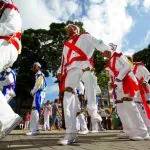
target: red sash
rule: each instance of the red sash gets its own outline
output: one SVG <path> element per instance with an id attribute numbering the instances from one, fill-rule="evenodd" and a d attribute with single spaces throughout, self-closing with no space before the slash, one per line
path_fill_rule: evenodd
<path id="1" fill-rule="evenodd" d="M 129 94 L 131 98 L 132 97 L 136 94 L 134 93 L 139 90 L 139 87 L 138 86 L 129 75 L 129 74 L 128 72 L 122 81 L 123 89 L 124 94 Z M 106 66 L 110 68 L 116 78 L 119 73 L 118 69 L 117 71 L 115 66 L 116 65 L 116 61 L 118 57 L 122 56 L 122 53 L 119 53 L 115 52 L 108 62 Z M 112 60 L 112 64 L 111 62 Z"/>
<path id="2" fill-rule="evenodd" d="M 19 32 L 18 32 L 14 34 L 9 36 L 0 36 L 0 39 L 3 39 L 9 42 L 15 46 L 18 51 L 19 49 L 19 45 L 14 38 L 18 38 L 20 41 L 21 37 L 21 33 Z M 7 9 L 7 8 L 16 10 L 19 14 L 19 12 L 17 8 L 17 7 L 12 4 L 6 4 L 3 9 Z"/>
<path id="3" fill-rule="evenodd" d="M 143 87 L 141 84 L 141 80 L 137 79 L 139 83 L 139 87 L 140 93 L 144 107 L 147 115 L 148 119 L 150 119 L 150 109 L 147 103 L 146 96 L 145 98 L 145 94 L 147 94 L 147 93 L 146 89 L 148 88 Z"/>
<path id="4" fill-rule="evenodd" d="M 122 80 L 124 94 L 128 94 L 131 96 L 129 97 L 134 97 L 136 91 L 137 92 L 139 89 L 139 87 L 135 82 L 129 75 L 129 73 L 124 77 L 123 82 Z"/>
<path id="5" fill-rule="evenodd" d="M 112 71 L 115 77 L 116 76 L 117 76 L 119 72 L 115 69 L 115 68 L 117 57 L 119 57 L 123 54 L 121 53 L 114 52 L 114 54 L 112 56 L 108 61 L 106 65 L 106 67 L 109 67 Z"/>
<path id="6" fill-rule="evenodd" d="M 87 61 L 88 60 L 93 67 L 94 62 L 93 64 L 92 58 L 89 59 L 85 53 L 79 48 L 75 45 L 75 44 L 79 38 L 82 34 L 78 35 L 75 35 L 72 39 L 71 37 L 72 41 L 72 43 L 68 42 L 64 42 L 66 43 L 64 45 L 69 48 L 69 50 L 67 56 L 67 63 L 65 64 L 66 66 L 71 64 L 75 61 Z M 77 53 L 78 54 L 80 55 L 72 58 L 71 59 L 71 55 L 73 51 Z M 87 33 L 82 33 L 85 34 L 89 34 Z"/>
<path id="7" fill-rule="evenodd" d="M 59 80 L 60 81 L 59 88 L 60 93 L 61 95 L 64 91 L 65 87 L 65 81 L 67 74 L 66 67 L 64 65 L 64 56 L 63 57 L 62 59 L 62 63 L 61 67 L 62 65 L 61 70 L 61 76 Z"/>
<path id="8" fill-rule="evenodd" d="M 143 83 L 144 79 L 143 77 L 140 79 L 137 78 L 138 84 L 139 82 L 139 87 L 140 93 L 144 107 L 145 110 L 147 115 L 148 119 L 150 119 L 150 109 L 147 103 L 147 101 L 145 95 L 146 94 L 150 92 L 148 87 L 142 86 L 141 83 Z M 141 65 L 145 66 L 144 65 L 142 62 L 135 62 L 133 63 L 134 65 L 134 69 L 133 70 L 134 74 L 136 74 L 138 66 Z"/>
<path id="9" fill-rule="evenodd" d="M 133 72 L 135 75 L 137 70 L 137 69 L 139 65 L 145 66 L 144 65 L 142 62 L 133 62 L 134 67 Z"/>
<path id="10" fill-rule="evenodd" d="M 9 42 L 14 45 L 17 50 L 19 50 L 19 45 L 15 39 L 16 38 L 18 38 L 19 41 L 21 38 L 21 34 L 22 33 L 18 32 L 14 34 L 9 36 L 0 36 L 0 39 L 3 39 Z"/>
<path id="11" fill-rule="evenodd" d="M 64 64 L 64 58 L 63 56 L 62 63 L 61 77 L 60 86 L 60 91 L 63 92 L 65 88 L 65 80 L 67 75 L 67 71 L 66 67 L 71 64 L 75 61 L 86 61 L 88 60 L 93 67 L 93 63 L 92 59 L 89 59 L 85 53 L 79 48 L 75 45 L 77 41 L 82 34 L 78 35 L 76 35 L 69 39 L 72 40 L 72 44 L 71 42 L 65 42 L 65 44 L 63 44 L 69 48 L 69 50 L 67 54 L 67 62 L 68 63 Z M 73 51 L 79 54 L 80 55 L 72 58 L 71 59 L 71 55 Z M 89 34 L 87 33 L 82 33 L 85 34 Z"/>
<path id="12" fill-rule="evenodd" d="M 134 65 L 133 73 L 136 74 L 138 66 L 140 65 L 144 66 L 145 65 L 141 62 L 135 62 L 133 63 Z M 143 86 L 143 89 L 145 93 L 146 94 L 150 93 L 150 91 L 149 87 L 145 86 L 144 88 Z M 140 79 L 137 78 L 139 84 L 143 83 L 144 79 L 143 77 Z"/>
<path id="13" fill-rule="evenodd" d="M 8 9 L 7 8 L 16 10 L 19 14 L 19 11 L 17 7 L 12 4 L 6 4 L 4 7 L 4 9 Z"/>

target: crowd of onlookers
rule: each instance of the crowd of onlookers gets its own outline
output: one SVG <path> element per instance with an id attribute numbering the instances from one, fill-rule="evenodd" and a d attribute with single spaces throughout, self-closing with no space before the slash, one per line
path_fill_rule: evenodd
<path id="1" fill-rule="evenodd" d="M 43 124 L 43 128 L 44 132 L 45 130 L 49 130 L 56 129 L 54 128 L 60 129 L 62 123 L 60 122 L 62 122 L 62 118 L 61 115 L 62 117 L 61 113 L 62 114 L 59 108 L 60 104 L 59 106 L 59 100 L 57 99 L 52 103 L 49 102 L 51 101 L 47 101 L 43 107 L 42 107 L 40 116 L 41 124 Z"/>
<path id="2" fill-rule="evenodd" d="M 101 123 L 93 121 L 90 116 L 86 115 L 84 116 L 86 116 L 87 126 L 89 130 L 89 131 L 94 132 L 96 132 L 106 130 L 113 130 L 122 129 L 122 125 L 120 120 L 118 116 L 116 111 L 112 111 L 112 109 L 110 108 L 103 108 L 103 106 L 101 106 L 98 110 L 98 112 L 101 116 L 102 117 L 102 121 Z M 96 130 L 95 128 L 95 124 L 97 124 Z"/>
<path id="3" fill-rule="evenodd" d="M 103 128 L 108 130 L 115 129 L 122 129 L 122 125 L 120 120 L 115 109 L 113 112 L 112 109 L 108 108 L 103 108 L 103 106 L 101 106 L 101 109 L 100 107 L 99 112 L 102 118 L 102 124 Z"/>
<path id="4" fill-rule="evenodd" d="M 43 131 L 50 130 L 48 131 L 62 128 L 62 109 L 58 99 L 57 98 L 54 102 L 50 102 L 49 99 L 42 107 L 40 113 L 40 125 L 42 125 L 42 129 Z M 111 110 L 110 108 L 105 108 L 102 106 L 98 109 L 99 111 L 100 116 L 101 114 L 102 120 L 101 124 L 97 123 L 97 131 L 100 130 L 105 130 L 118 129 L 122 129 L 122 126 L 119 118 L 116 112 Z M 23 120 L 20 122 L 19 127 L 21 129 L 29 129 L 30 121 L 30 114 L 28 111 L 27 113 Z M 88 129 L 94 132 L 95 130 L 92 126 L 93 123 L 91 119 L 86 112 L 84 112 L 85 120 L 86 120 Z"/>
<path id="5" fill-rule="evenodd" d="M 43 131 L 55 129 L 60 129 L 62 126 L 62 119 L 61 114 L 62 114 L 60 110 L 61 110 L 60 107 L 59 100 L 57 99 L 56 98 L 54 102 L 50 102 L 49 99 L 42 107 L 40 113 L 40 120 L 39 122 L 41 126 L 42 124 L 42 129 Z M 19 128 L 22 129 L 29 129 L 30 121 L 30 114 L 28 111 L 27 113 L 21 122 L 20 121 Z"/>

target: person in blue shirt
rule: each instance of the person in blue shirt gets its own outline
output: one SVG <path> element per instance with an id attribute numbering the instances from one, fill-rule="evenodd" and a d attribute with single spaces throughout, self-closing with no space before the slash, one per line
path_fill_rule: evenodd
<path id="1" fill-rule="evenodd" d="M 32 95 L 34 100 L 33 100 L 31 116 L 30 121 L 30 130 L 31 132 L 25 134 L 28 135 L 35 135 L 39 133 L 39 128 L 38 126 L 40 109 L 41 109 L 41 105 L 43 101 L 44 97 L 45 99 L 45 94 L 46 82 L 44 74 L 41 71 L 41 66 L 39 62 L 35 62 L 33 65 L 33 70 L 36 74 L 35 75 L 35 84 L 32 90 L 31 91 L 31 95 Z"/>
<path id="2" fill-rule="evenodd" d="M 0 80 L 0 85 L 2 88 L 2 92 L 6 99 L 8 103 L 12 100 L 12 98 L 16 96 L 15 92 L 16 80 L 16 75 L 14 71 L 9 67 L 10 68 L 6 68 L 5 71 L 4 75 Z"/>

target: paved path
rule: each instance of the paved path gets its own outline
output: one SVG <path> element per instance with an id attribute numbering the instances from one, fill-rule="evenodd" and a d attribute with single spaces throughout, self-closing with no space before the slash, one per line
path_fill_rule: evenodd
<path id="1" fill-rule="evenodd" d="M 1 141 L 0 142 L 0 150 L 10 149 L 13 150 L 150 150 L 150 141 L 135 141 L 123 140 L 116 138 L 116 136 L 119 131 L 113 131 L 115 130 L 108 131 L 104 131 L 99 133 L 93 134 L 95 133 L 90 133 L 87 135 L 79 135 L 79 137 L 78 142 L 70 146 L 62 146 L 57 144 L 57 141 L 64 136 L 64 131 L 56 131 L 46 132 L 42 131 L 39 135 L 35 136 L 26 136 L 24 133 L 28 131 L 21 131 L 18 130 L 11 132 L 11 134 Z"/>

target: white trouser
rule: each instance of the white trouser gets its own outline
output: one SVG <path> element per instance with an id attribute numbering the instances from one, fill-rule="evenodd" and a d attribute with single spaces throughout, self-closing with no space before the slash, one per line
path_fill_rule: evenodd
<path id="1" fill-rule="evenodd" d="M 134 99 L 135 102 L 140 113 L 145 124 L 148 129 L 150 128 L 150 121 L 147 116 L 146 112 L 143 105 L 139 103 L 136 103 L 137 102 L 142 102 L 142 99 L 139 91 L 137 94 L 137 97 L 135 98 Z M 145 96 L 146 96 L 146 95 L 145 94 Z M 147 98 L 146 97 L 146 99 L 147 99 Z"/>
<path id="2" fill-rule="evenodd" d="M 39 114 L 37 110 L 32 110 L 31 114 L 30 123 L 30 128 L 31 132 L 36 132 L 39 128 Z"/>
<path id="3" fill-rule="evenodd" d="M 49 123 L 50 125 L 49 121 L 50 115 L 45 113 L 44 114 L 44 122 L 43 129 L 45 130 L 50 128 L 50 126 Z"/>
<path id="4" fill-rule="evenodd" d="M 64 110 L 65 121 L 66 129 L 66 133 L 75 133 L 77 132 L 76 127 L 76 103 L 74 94 L 73 94 L 69 92 L 65 92 L 64 94 L 64 98 L 63 102 Z"/>
<path id="5" fill-rule="evenodd" d="M 41 105 L 42 105 L 45 99 L 45 91 L 42 91 L 40 95 L 41 95 Z"/>
<path id="6" fill-rule="evenodd" d="M 127 111 L 124 106 L 123 103 L 118 103 L 116 104 L 117 112 L 117 113 L 121 121 L 123 127 L 123 131 L 128 135 L 129 135 L 132 129 L 132 128 L 129 116 L 128 117 Z"/>
<path id="7" fill-rule="evenodd" d="M 76 127 L 77 131 L 78 131 L 82 130 L 80 128 L 80 123 L 78 115 L 76 118 Z"/>
<path id="8" fill-rule="evenodd" d="M 9 95 L 11 94 L 5 94 L 5 97 L 8 104 L 10 101 L 11 101 L 13 97 L 11 96 Z"/>
<path id="9" fill-rule="evenodd" d="M 3 69 L 4 68 L 9 67 L 13 65 L 13 64 L 16 60 L 18 56 L 18 53 L 15 47 L 11 44 L 6 44 L 8 43 L 4 40 L 1 40 L 0 38 L 0 73 Z"/>
<path id="10" fill-rule="evenodd" d="M 12 66 L 12 65 L 16 60 L 18 56 L 18 53 L 15 47 L 11 44 L 7 44 L 5 40 L 0 40 L 0 72 L 5 68 L 11 66 Z M 0 90 L 0 108 L 1 106 L 0 113 L 0 124 L 1 122 L 2 126 L 7 127 L 7 125 L 10 121 L 13 118 L 18 114 L 15 114 L 13 110 L 11 108 L 7 103 L 6 99 Z"/>
<path id="11" fill-rule="evenodd" d="M 93 90 L 94 91 L 92 83 L 95 81 L 93 81 L 91 72 L 88 71 L 83 74 L 82 70 L 74 68 L 74 69 L 69 70 L 67 75 L 65 83 L 65 87 L 70 87 L 75 90 L 75 89 L 79 84 L 79 83 L 81 80 L 82 74 L 84 77 L 84 85 L 87 89 L 84 90 L 87 92 L 88 105 L 88 109 L 93 109 L 93 110 L 97 109 L 96 100 L 96 95 L 93 94 Z M 64 94 L 63 104 L 64 108 L 64 112 L 66 128 L 66 133 L 75 133 L 77 132 L 76 127 L 76 105 L 75 95 L 73 93 L 69 92 L 66 91 Z"/>
<path id="12" fill-rule="evenodd" d="M 143 105 L 139 103 L 136 103 L 138 109 L 145 124 L 147 128 L 150 128 L 150 120 L 148 118 Z"/>
<path id="13" fill-rule="evenodd" d="M 24 128 L 24 124 L 21 124 L 19 125 L 21 130 L 22 129 Z"/>
<path id="14" fill-rule="evenodd" d="M 8 103 L 12 100 L 12 98 L 16 96 L 16 95 L 13 89 L 7 89 L 6 92 L 5 97 Z"/>
<path id="15" fill-rule="evenodd" d="M 85 91 L 85 95 L 87 99 L 88 103 L 87 101 L 87 109 L 93 110 L 97 110 L 96 97 L 96 92 L 95 88 L 96 90 L 95 84 L 95 80 L 91 72 L 90 71 L 86 71 L 86 73 L 85 71 L 82 77 L 82 81 L 84 82 Z"/>
<path id="16" fill-rule="evenodd" d="M 87 131 L 88 129 L 87 130 L 87 125 L 85 119 L 85 117 L 83 113 L 80 114 L 76 117 L 77 121 L 76 125 L 77 123 L 77 130 L 80 131 L 80 130 L 83 131 Z"/>
<path id="17" fill-rule="evenodd" d="M 99 129 L 98 122 L 92 118 L 91 117 L 92 130 L 93 131 L 98 131 Z"/>
<path id="18" fill-rule="evenodd" d="M 121 116 L 119 116 L 123 124 L 125 123 L 125 120 L 127 120 L 129 124 L 127 125 L 129 126 L 127 126 L 130 132 L 128 135 L 131 137 L 140 136 L 140 137 L 144 137 L 148 136 L 148 134 L 147 129 L 143 120 L 141 116 L 135 103 L 136 102 L 130 101 L 124 101 L 123 104 L 120 104 L 124 106 L 122 107 L 120 111 L 122 111 L 122 108 L 125 110 L 126 116 L 127 117 L 123 116 L 125 117 L 121 119 Z M 126 117 L 129 119 L 128 121 L 126 118 Z"/>
<path id="19" fill-rule="evenodd" d="M 25 127 L 23 128 L 28 129 L 29 127 L 29 125 L 30 121 L 25 121 Z"/>
<path id="20" fill-rule="evenodd" d="M 15 114 L 14 112 L 10 106 L 7 102 L 5 97 L 4 96 L 0 90 L 0 109 L 1 107 L 0 112 L 0 123 L 2 124 L 2 128 L 6 128 L 7 126 L 8 125 L 9 125 L 10 120 L 11 120 L 17 116 L 16 112 Z"/>

